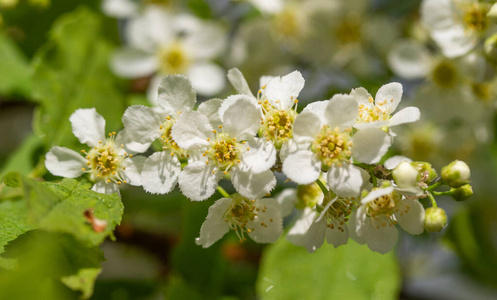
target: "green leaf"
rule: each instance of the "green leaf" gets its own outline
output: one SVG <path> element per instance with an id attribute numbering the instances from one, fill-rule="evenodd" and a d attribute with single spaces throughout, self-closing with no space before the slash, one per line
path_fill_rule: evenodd
<path id="1" fill-rule="evenodd" d="M 101 271 L 101 268 L 90 268 L 86 269 L 80 269 L 76 275 L 66 276 L 61 279 L 64 284 L 73 290 L 82 291 L 82 298 L 87 299 L 93 294 L 94 285 L 96 278 Z"/>
<path id="2" fill-rule="evenodd" d="M 314 253 L 308 253 L 304 248 L 295 246 L 283 238 L 276 243 L 266 248 L 262 260 L 257 283 L 257 291 L 261 299 L 347 299 L 351 300 L 360 299 L 398 299 L 400 280 L 399 268 L 393 253 L 383 255 L 373 252 L 366 247 L 351 241 L 346 245 L 335 248 L 325 242 L 323 246 Z"/>
<path id="3" fill-rule="evenodd" d="M 14 43 L 14 42 L 4 35 L 0 32 L 0 95 L 19 95 L 25 97 L 29 97 L 31 90 L 31 68 L 27 59 Z"/>
<path id="4" fill-rule="evenodd" d="M 121 94 L 118 80 L 109 70 L 109 60 L 113 47 L 103 35 L 102 18 L 86 9 L 80 8 L 70 13 L 65 15 L 56 21 L 50 33 L 50 41 L 38 51 L 34 59 L 34 92 L 41 105 L 36 114 L 35 127 L 44 138 L 48 149 L 51 145 L 70 146 L 80 145 L 72 133 L 69 119 L 70 115 L 78 108 L 94 108 L 107 120 L 107 131 L 117 131 L 121 126 L 121 117 L 124 111 L 124 98 Z"/>
<path id="5" fill-rule="evenodd" d="M 96 276 L 95 272 L 88 272 L 84 270 L 98 270 L 101 263 L 104 259 L 102 251 L 97 246 L 88 246 L 83 242 L 68 234 L 52 233 L 39 230 L 31 230 L 10 243 L 5 248 L 5 252 L 2 257 L 16 262 L 11 270 L 0 271 L 0 299 L 75 299 L 78 293 L 68 288 L 72 288 L 78 291 L 83 291 L 83 296 L 91 294 L 92 285 L 89 281 Z M 84 279 L 85 282 L 76 282 L 76 278 Z"/>
<path id="6" fill-rule="evenodd" d="M 26 210 L 25 203 L 21 201 L 16 202 L 12 202 L 8 201 L 0 204 L 0 253 L 4 253 L 4 246 L 11 241 L 15 239 L 22 234 L 34 228 L 34 226 L 30 225 L 25 221 L 26 217 Z"/>

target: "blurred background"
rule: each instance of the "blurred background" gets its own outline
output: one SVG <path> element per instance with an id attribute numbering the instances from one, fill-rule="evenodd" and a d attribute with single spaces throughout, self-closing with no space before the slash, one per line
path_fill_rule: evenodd
<path id="1" fill-rule="evenodd" d="M 441 198 L 438 205 L 447 211 L 450 225 L 441 232 L 416 236 L 402 235 L 395 250 L 382 256 L 353 241 L 336 249 L 326 243 L 313 254 L 291 244 L 283 237 L 274 245 L 260 245 L 249 240 L 241 244 L 233 232 L 205 250 L 194 243 L 209 207 L 220 195 L 203 202 L 190 202 L 177 190 L 167 195 L 150 195 L 139 188 L 127 186 L 121 190 L 124 211 L 121 222 L 112 236 L 100 245 L 105 259 L 95 281 L 46 286 L 34 283 L 45 281 L 47 269 L 71 266 L 78 257 L 64 256 L 41 237 L 14 249 L 24 249 L 28 258 L 24 273 L 0 284 L 4 299 L 36 299 L 40 288 L 54 299 L 449 299 L 497 299 L 497 145 L 495 139 L 495 106 L 497 98 L 495 16 L 486 15 L 494 1 L 468 1 L 467 6 L 453 5 L 453 11 L 439 11 L 439 20 L 449 15 L 451 26 L 459 26 L 455 20 L 460 17 L 468 27 L 464 33 L 476 32 L 462 44 L 437 38 L 440 27 L 422 8 L 422 1 L 371 0 L 249 0 L 244 1 L 218 0 L 0 0 L 0 177 L 13 171 L 37 180 L 61 180 L 48 173 L 44 166 L 44 155 L 54 144 L 80 150 L 81 146 L 70 130 L 69 116 L 78 108 L 93 107 L 106 119 L 106 131 L 117 131 L 122 128 L 121 117 L 127 106 L 138 104 L 152 106 L 157 96 L 157 82 L 161 75 L 181 73 L 189 77 L 200 101 L 225 97 L 235 92 L 226 79 L 226 71 L 236 66 L 243 72 L 253 92 L 259 90 L 259 78 L 264 75 L 283 75 L 295 70 L 301 71 L 307 82 L 299 98 L 299 111 L 309 102 L 328 99 L 335 93 L 349 93 L 352 88 L 363 86 L 373 94 L 383 84 L 397 80 L 404 85 L 403 106 L 418 105 L 422 116 L 418 123 L 400 126 L 391 155 L 399 154 L 432 163 L 438 170 L 456 158 L 466 161 L 471 168 L 474 196 L 463 203 Z M 20 198 L 19 191 L 2 184 L 0 188 L 0 204 Z M 282 176 L 276 192 L 290 185 Z M 295 219 L 295 212 L 284 220 L 289 226 Z M 32 294 L 15 293 L 24 289 Z M 65 240 L 75 246 L 79 242 Z"/>

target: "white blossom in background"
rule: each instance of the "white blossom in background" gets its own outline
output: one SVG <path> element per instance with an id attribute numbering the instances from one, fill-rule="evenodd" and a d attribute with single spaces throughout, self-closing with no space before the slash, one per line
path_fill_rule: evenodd
<path id="1" fill-rule="evenodd" d="M 293 139 L 296 145 L 294 150 L 287 155 L 283 163 L 283 171 L 288 178 L 299 184 L 308 184 L 317 180 L 322 170 L 327 172 L 327 182 L 329 186 L 338 196 L 347 197 L 358 195 L 363 182 L 360 169 L 351 163 L 352 157 L 361 162 L 370 164 L 378 162 L 391 145 L 391 138 L 383 131 L 377 128 L 367 128 L 359 131 L 353 135 L 352 129 L 358 117 L 358 105 L 353 96 L 340 94 L 327 101 L 317 102 L 308 105 L 301 114 L 296 117 L 293 130 Z"/>
<path id="2" fill-rule="evenodd" d="M 297 114 L 296 110 L 297 98 L 304 86 L 305 81 L 300 72 L 295 71 L 281 77 L 276 77 L 264 76 L 260 78 L 260 88 L 255 97 L 251 92 L 243 75 L 238 69 L 235 68 L 228 71 L 228 79 L 237 92 L 254 98 L 257 102 L 262 111 L 262 119 L 259 131 L 259 136 L 273 143 L 278 150 L 292 138 L 293 123 Z"/>
<path id="3" fill-rule="evenodd" d="M 401 100 L 403 92 L 402 84 L 395 82 L 383 85 L 378 91 L 374 99 L 365 88 L 361 87 L 353 89 L 350 94 L 356 100 L 359 105 L 359 111 L 357 121 L 354 127 L 359 129 L 368 128 L 389 128 L 401 124 L 414 122 L 420 119 L 420 110 L 416 107 L 407 107 L 401 110 L 392 116 L 392 114 L 397 108 Z"/>
<path id="4" fill-rule="evenodd" d="M 424 230 L 424 220 L 425 212 L 423 206 L 417 199 L 405 198 L 391 186 L 384 186 L 386 187 L 374 188 L 362 199 L 359 207 L 353 216 L 351 224 L 355 226 L 355 237 L 358 242 L 367 244 L 370 249 L 383 254 L 389 252 L 396 244 L 398 237 L 398 231 L 395 225 L 398 223 L 406 232 L 415 235 L 421 234 Z"/>
<path id="5" fill-rule="evenodd" d="M 144 10 L 142 14 L 130 20 L 125 29 L 125 38 L 127 45 L 115 53 L 110 65 L 116 74 L 125 78 L 138 78 L 158 73 L 151 81 L 148 94 L 151 101 L 155 103 L 157 95 L 157 86 L 161 75 L 176 74 L 186 75 L 192 82 L 194 88 L 199 94 L 210 96 L 218 93 L 225 87 L 225 79 L 223 69 L 211 61 L 216 58 L 225 50 L 226 42 L 226 33 L 219 24 L 209 21 L 204 21 L 187 14 L 173 14 L 157 6 L 149 5 Z"/>
<path id="6" fill-rule="evenodd" d="M 236 190 L 242 195 L 251 199 L 260 198 L 272 190 L 276 183 L 276 179 L 270 169 L 276 161 L 276 150 L 272 143 L 260 138 L 255 138 L 261 119 L 261 112 L 253 98 L 245 95 L 233 95 L 224 100 L 219 109 L 219 117 L 221 124 L 214 128 L 208 117 L 199 111 L 188 111 L 181 114 L 172 128 L 172 136 L 178 146 L 189 151 L 190 155 L 188 163 L 179 176 L 179 186 L 184 195 L 192 200 L 197 201 L 205 200 L 215 192 L 219 180 L 225 175 L 230 174 L 230 178 Z"/>
<path id="7" fill-rule="evenodd" d="M 139 5 L 137 1 L 129 0 L 103 0 L 101 3 L 101 9 L 105 15 L 117 18 L 129 18 L 134 16 L 139 13 Z"/>
<path id="8" fill-rule="evenodd" d="M 53 175 L 71 178 L 75 178 L 88 173 L 90 181 L 94 183 L 92 190 L 101 193 L 119 193 L 118 186 L 124 183 L 139 186 L 142 184 L 140 174 L 142 170 L 145 158 L 141 156 L 134 157 L 133 154 L 126 152 L 127 146 L 130 145 L 137 147 L 138 143 L 132 142 L 128 134 L 124 130 L 117 134 L 114 132 L 110 133 L 108 138 L 105 137 L 105 119 L 96 112 L 95 108 L 89 109 L 78 109 L 71 115 L 70 120 L 73 132 L 80 142 L 87 145 L 92 148 L 88 150 L 83 150 L 79 153 L 67 148 L 55 146 L 46 154 L 45 166 Z M 150 144 L 141 147 L 142 152 L 147 149 Z"/>
<path id="9" fill-rule="evenodd" d="M 424 0 L 421 4 L 421 17 L 422 21 L 429 31 L 431 36 L 440 48 L 446 57 L 452 58 L 464 55 L 471 51 L 485 35 L 491 24 L 491 20 L 486 16 L 492 4 L 474 0 Z"/>
<path id="10" fill-rule="evenodd" d="M 276 241 L 283 232 L 282 219 L 278 203 L 275 199 L 269 198 L 250 200 L 238 194 L 234 194 L 229 198 L 222 198 L 216 201 L 209 209 L 206 219 L 202 225 L 200 231 L 200 235 L 195 242 L 205 248 L 210 246 L 224 236 L 230 230 L 234 230 L 241 241 L 245 241 L 247 235 L 256 242 L 261 243 L 272 243 Z"/>

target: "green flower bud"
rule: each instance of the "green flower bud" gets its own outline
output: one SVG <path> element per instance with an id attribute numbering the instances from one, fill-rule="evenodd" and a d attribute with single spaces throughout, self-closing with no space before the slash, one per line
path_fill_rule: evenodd
<path id="1" fill-rule="evenodd" d="M 417 187 L 419 180 L 419 173 L 417 169 L 408 162 L 404 161 L 397 166 L 392 172 L 392 176 L 395 182 L 399 187 L 404 188 Z"/>
<path id="2" fill-rule="evenodd" d="M 314 207 L 324 196 L 318 184 L 314 182 L 310 184 L 304 185 L 297 185 L 297 197 L 298 201 L 296 205 L 295 205 L 297 209 L 302 210 L 307 207 Z"/>
<path id="3" fill-rule="evenodd" d="M 445 212 L 442 208 L 436 207 L 431 207 L 425 210 L 425 218 L 424 225 L 425 229 L 429 232 L 440 232 L 442 229 L 446 227 L 447 223 L 447 216 Z"/>
<path id="4" fill-rule="evenodd" d="M 410 164 L 414 167 L 419 171 L 421 181 L 424 182 L 428 183 L 434 180 L 437 176 L 438 175 L 435 169 L 434 170 L 432 166 L 430 163 L 426 162 L 419 161 L 415 161 Z"/>
<path id="5" fill-rule="evenodd" d="M 442 168 L 442 173 L 441 173 L 443 181 L 449 186 L 456 188 L 461 186 L 469 182 L 470 176 L 470 170 L 468 165 L 464 161 L 455 160 L 448 165 Z"/>
<path id="6" fill-rule="evenodd" d="M 485 54 L 487 55 L 488 59 L 494 62 L 497 62 L 497 34 L 494 34 L 485 40 L 484 45 Z"/>
<path id="7" fill-rule="evenodd" d="M 458 188 L 450 188 L 452 189 L 448 192 L 450 193 L 454 200 L 459 201 L 464 201 L 466 200 L 473 195 L 473 191 L 471 185 L 467 184 L 464 185 Z"/>

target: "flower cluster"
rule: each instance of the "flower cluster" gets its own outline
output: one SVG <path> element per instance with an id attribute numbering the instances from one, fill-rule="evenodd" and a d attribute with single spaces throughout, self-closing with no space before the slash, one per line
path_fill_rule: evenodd
<path id="1" fill-rule="evenodd" d="M 238 93 L 223 99 L 212 99 L 196 105 L 196 92 L 189 80 L 181 75 L 164 76 L 160 80 L 156 106 L 133 105 L 123 115 L 124 130 L 118 133 L 111 132 L 106 140 L 104 134 L 105 120 L 93 109 L 78 109 L 70 118 L 75 137 L 92 148 L 79 152 L 54 146 L 46 156 L 46 167 L 52 174 L 73 178 L 88 173 L 96 191 L 104 193 L 118 192 L 118 186 L 126 183 L 142 186 L 148 193 L 167 194 L 178 185 L 183 195 L 193 201 L 205 201 L 217 191 L 223 196 L 211 206 L 196 243 L 207 248 L 232 229 L 242 241 L 248 236 L 258 243 L 272 243 L 283 233 L 282 220 L 295 209 L 301 211 L 288 235 L 289 241 L 313 251 L 326 241 L 336 246 L 347 243 L 349 237 L 365 243 L 374 251 L 386 253 L 394 246 L 398 235 L 396 224 L 409 233 L 421 234 L 425 227 L 430 231 L 441 230 L 446 224 L 432 213 L 425 217 L 425 210 L 419 199 L 428 198 L 436 209 L 435 195 L 448 195 L 460 201 L 470 196 L 469 169 L 464 162 L 457 161 L 443 168 L 440 179 L 430 164 L 396 156 L 380 163 L 392 144 L 394 137 L 393 126 L 414 122 L 421 118 L 417 107 L 406 107 L 395 113 L 401 101 L 403 90 L 401 83 L 391 83 L 381 86 L 374 97 L 363 87 L 354 89 L 348 94 L 336 94 L 328 100 L 311 103 L 298 113 L 298 97 L 306 82 L 298 70 L 281 77 L 262 77 L 256 96 L 252 93 L 242 73 L 237 68 L 228 71 L 228 79 Z M 285 190 L 274 198 L 268 198 L 277 184 L 276 172 L 297 184 L 295 189 Z M 218 185 L 220 180 L 229 180 L 236 192 L 230 195 Z M 148 149 L 153 142 L 160 150 L 147 157 L 135 155 Z M 438 192 L 434 190 L 443 185 L 451 187 L 450 191 Z"/>

